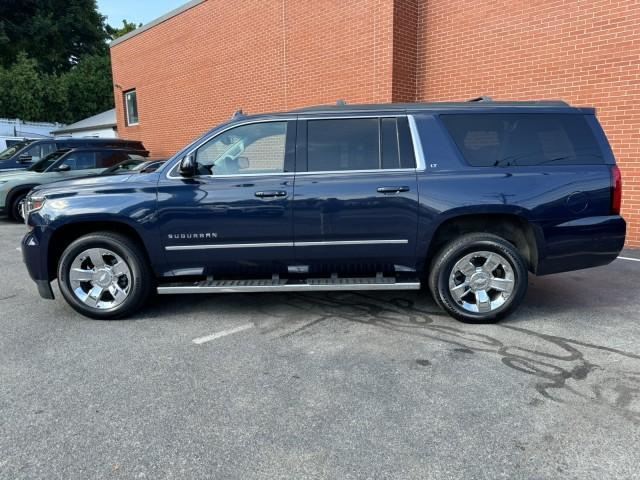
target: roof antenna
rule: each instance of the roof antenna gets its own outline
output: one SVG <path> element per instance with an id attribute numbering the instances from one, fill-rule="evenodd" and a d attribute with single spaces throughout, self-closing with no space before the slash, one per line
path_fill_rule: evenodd
<path id="1" fill-rule="evenodd" d="M 347 103 L 344 99 L 340 99 L 336 101 L 336 105 L 339 106 L 346 106 L 347 104 Z"/>
<path id="2" fill-rule="evenodd" d="M 480 96 L 468 100 L 467 102 L 492 102 L 493 100 L 491 97 L 487 96 Z"/>
<path id="3" fill-rule="evenodd" d="M 232 117 L 232 121 L 233 120 L 244 117 L 245 115 L 242 109 L 237 109 L 239 110 L 235 111 Z"/>

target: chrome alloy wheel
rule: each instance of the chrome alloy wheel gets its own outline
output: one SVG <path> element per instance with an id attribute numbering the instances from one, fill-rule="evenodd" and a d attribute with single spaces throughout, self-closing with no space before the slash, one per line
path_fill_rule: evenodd
<path id="1" fill-rule="evenodd" d="M 515 277 L 512 267 L 504 257 L 494 252 L 486 251 L 478 251 L 466 255 L 455 264 L 449 278 L 449 290 L 455 302 L 465 310 L 476 313 L 489 313 L 499 308 L 507 302 L 514 290 L 515 284 Z"/>
<path id="2" fill-rule="evenodd" d="M 116 307 L 124 302 L 130 293 L 132 284 L 130 268 L 121 257 L 112 251 L 104 248 L 90 248 L 77 255 L 72 264 L 69 273 L 69 279 L 71 288 L 77 298 L 89 307 L 102 310 L 107 310 Z"/>
<path id="3" fill-rule="evenodd" d="M 26 201 L 26 197 L 21 199 L 18 204 L 18 208 L 17 211 L 19 218 L 17 219 L 24 221 L 26 220 L 26 213 L 25 209 Z"/>

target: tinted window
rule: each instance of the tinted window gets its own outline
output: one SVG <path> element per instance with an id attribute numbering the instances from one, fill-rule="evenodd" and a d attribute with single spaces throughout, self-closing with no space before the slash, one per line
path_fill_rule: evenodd
<path id="1" fill-rule="evenodd" d="M 308 171 L 372 170 L 380 168 L 380 151 L 379 118 L 365 119 L 313 120 L 308 121 Z"/>
<path id="2" fill-rule="evenodd" d="M 381 158 L 382 168 L 387 169 L 401 168 L 400 162 L 398 130 L 397 127 L 397 122 L 395 118 L 383 118 L 381 121 Z"/>
<path id="3" fill-rule="evenodd" d="M 113 166 L 127 159 L 129 155 L 125 152 L 111 151 L 104 151 L 100 152 L 97 152 L 97 157 L 96 168 L 108 168 Z"/>
<path id="4" fill-rule="evenodd" d="M 44 157 L 51 152 L 48 148 L 49 144 L 45 144 L 37 143 L 32 146 L 20 154 L 23 155 L 28 155 L 32 157 L 31 161 L 36 162 L 40 160 Z"/>
<path id="5" fill-rule="evenodd" d="M 41 149 L 42 158 L 56 151 L 56 147 L 55 143 L 51 142 L 52 143 L 45 143 L 41 144 Z"/>
<path id="6" fill-rule="evenodd" d="M 473 166 L 517 166 L 540 165 L 596 164 L 604 163 L 603 156 L 592 131 L 583 115 L 571 114 L 465 114 L 463 115 L 441 115 L 442 120 L 467 162 Z"/>
<path id="7" fill-rule="evenodd" d="M 62 160 L 62 163 L 68 165 L 71 170 L 77 170 L 92 169 L 96 168 L 95 152 L 72 152 Z"/>
<path id="8" fill-rule="evenodd" d="M 277 173 L 284 172 L 285 151 L 287 122 L 262 122 L 233 128 L 213 138 L 197 150 L 196 157 L 199 173 L 206 175 L 210 174 L 217 175 L 252 174 Z"/>

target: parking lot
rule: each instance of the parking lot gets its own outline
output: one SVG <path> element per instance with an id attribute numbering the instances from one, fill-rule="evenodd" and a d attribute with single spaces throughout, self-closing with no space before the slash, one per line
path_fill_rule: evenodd
<path id="1" fill-rule="evenodd" d="M 620 259 L 607 267 L 541 278 L 531 277 L 529 294 L 521 310 L 499 325 L 464 325 L 440 313 L 426 292 L 279 294 L 156 297 L 144 312 L 131 320 L 100 322 L 80 317 L 61 300 L 40 300 L 16 250 L 26 227 L 0 219 L 0 479 L 71 478 L 330 478 L 490 478 L 640 478 L 640 262 Z"/>

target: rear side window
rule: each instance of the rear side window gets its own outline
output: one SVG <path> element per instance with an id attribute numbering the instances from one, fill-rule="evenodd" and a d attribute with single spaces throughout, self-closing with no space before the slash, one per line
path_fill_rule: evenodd
<path id="1" fill-rule="evenodd" d="M 307 125 L 307 170 L 311 172 L 367 170 L 411 168 L 415 166 L 413 157 L 407 148 L 410 141 L 405 118 L 379 118 L 308 120 Z"/>
<path id="2" fill-rule="evenodd" d="M 69 166 L 71 170 L 79 170 L 92 169 L 96 168 L 96 156 L 95 152 L 89 151 L 84 151 L 82 152 L 71 152 L 68 156 L 64 158 L 63 163 Z"/>
<path id="3" fill-rule="evenodd" d="M 97 152 L 96 168 L 109 168 L 129 158 L 127 152 L 109 151 L 103 151 L 101 152 Z"/>
<path id="4" fill-rule="evenodd" d="M 573 114 L 492 114 L 472 114 L 440 115 L 441 119 L 466 161 L 472 166 L 484 167 L 499 166 L 574 165 L 601 164 L 606 162 L 592 130 L 583 115 Z"/>

